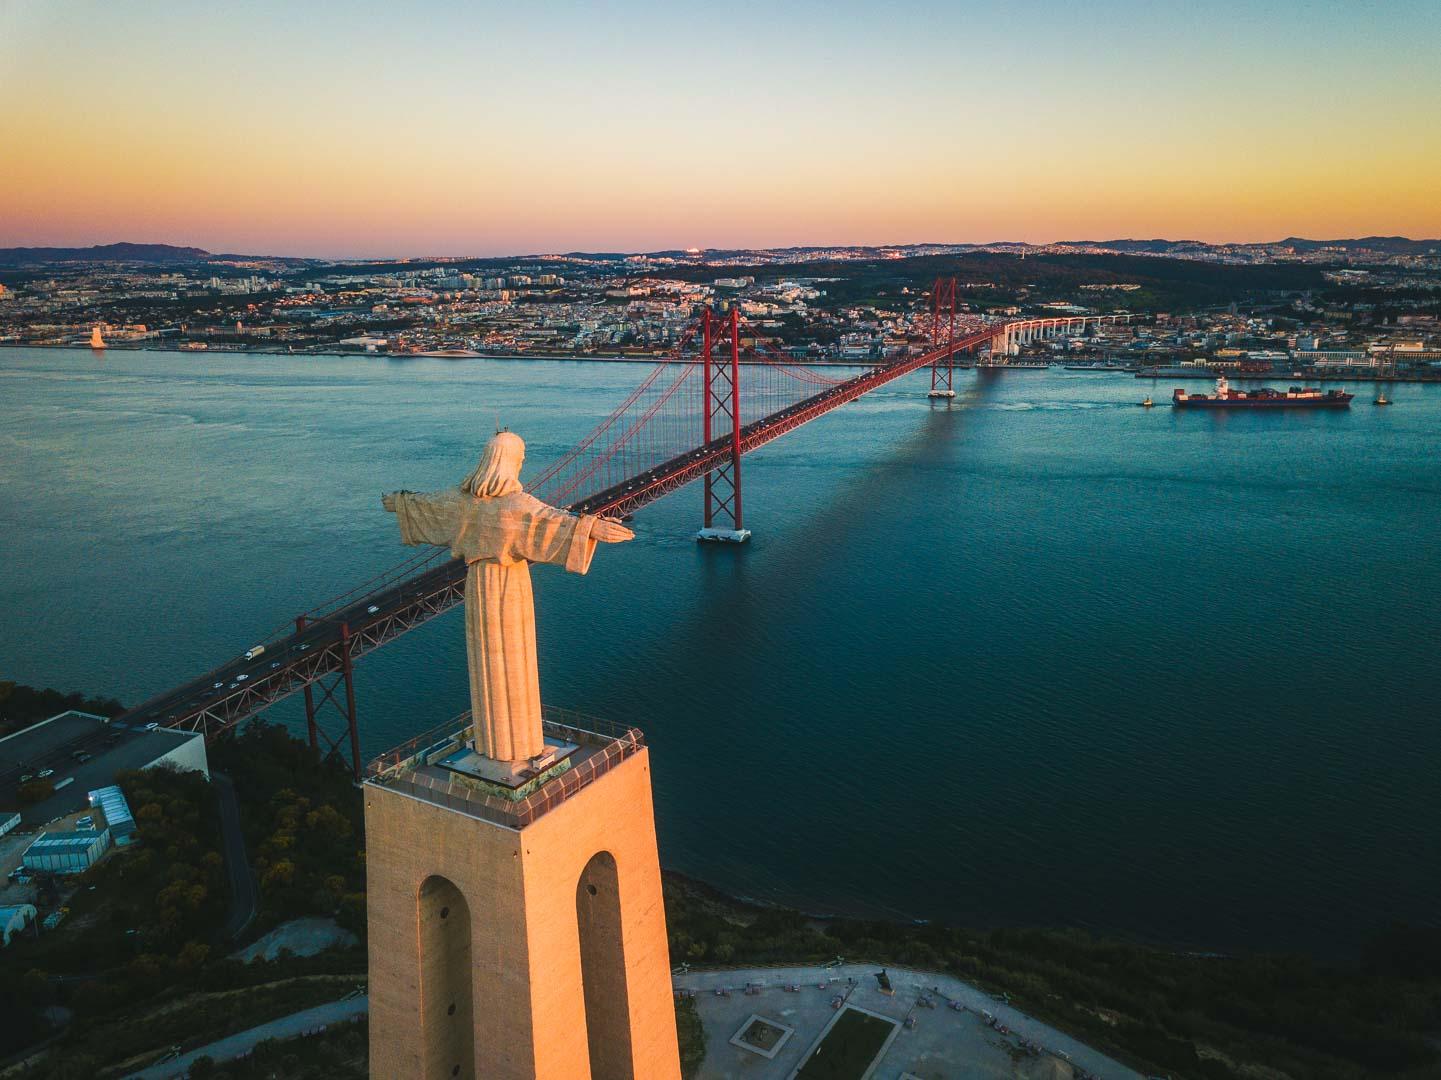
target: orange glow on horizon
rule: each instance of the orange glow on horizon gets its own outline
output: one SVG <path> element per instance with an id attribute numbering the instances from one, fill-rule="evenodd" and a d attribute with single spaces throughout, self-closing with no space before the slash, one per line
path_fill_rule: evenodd
<path id="1" fill-rule="evenodd" d="M 111 37 L 77 35 L 79 15 L 23 3 L 0 20 L 0 92 L 13 106 L 0 112 L 0 246 L 152 241 L 244 252 L 306 255 L 501 254 L 549 251 L 1157 237 L 1244 241 L 1388 234 L 1441 238 L 1441 75 L 1388 40 L 1384 67 L 1333 74 L 1319 55 L 1280 56 L 1270 68 L 1184 57 L 1133 76 L 1130 56 L 1097 67 L 1081 49 L 1055 52 L 1048 67 L 927 73 L 925 57 L 876 60 L 866 39 L 839 25 L 819 60 L 779 53 L 772 67 L 701 73 L 668 52 L 668 23 L 647 21 L 639 48 L 654 71 L 607 63 L 607 54 L 522 21 L 499 29 L 451 12 L 456 36 L 486 45 L 489 66 L 477 66 L 467 51 L 406 39 L 428 28 L 403 21 L 367 33 L 363 44 L 283 37 L 283 9 L 257 15 L 276 40 L 235 16 L 164 13 L 143 34 L 112 9 L 89 8 L 85 20 L 112 20 Z M 496 55 L 496 33 L 545 50 Z M 1411 44 L 1425 36 L 1397 22 Z"/>

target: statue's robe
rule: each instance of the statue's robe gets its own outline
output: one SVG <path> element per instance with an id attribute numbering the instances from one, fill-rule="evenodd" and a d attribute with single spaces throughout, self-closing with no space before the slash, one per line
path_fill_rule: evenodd
<path id="1" fill-rule="evenodd" d="M 554 508 L 521 491 L 492 498 L 477 498 L 458 488 L 433 494 L 397 493 L 394 503 L 403 543 L 446 546 L 468 565 L 465 596 L 466 635 L 476 750 L 489 757 L 508 762 L 522 761 L 542 753 L 543 741 L 530 562 L 551 563 L 581 575 L 588 571 L 597 542 L 590 535 L 596 518 L 591 515 L 576 516 Z"/>

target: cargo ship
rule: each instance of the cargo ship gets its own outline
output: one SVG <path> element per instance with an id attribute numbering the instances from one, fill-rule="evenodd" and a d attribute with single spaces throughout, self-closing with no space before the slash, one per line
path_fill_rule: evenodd
<path id="1" fill-rule="evenodd" d="M 1293 387 L 1285 391 L 1266 388 L 1244 391 L 1230 388 L 1227 378 L 1223 376 L 1217 380 L 1214 394 L 1191 394 L 1182 388 L 1174 389 L 1172 401 L 1173 407 L 1180 408 L 1348 408 L 1355 395 L 1339 390 L 1323 391 L 1317 388 Z"/>

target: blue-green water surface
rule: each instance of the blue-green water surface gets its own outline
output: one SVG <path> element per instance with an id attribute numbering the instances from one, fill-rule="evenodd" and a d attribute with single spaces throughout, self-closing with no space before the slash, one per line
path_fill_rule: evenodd
<path id="1" fill-rule="evenodd" d="M 923 376 L 894 383 L 745 459 L 748 548 L 696 546 L 700 491 L 688 488 L 639 514 L 635 543 L 600 550 L 589 577 L 535 571 L 543 695 L 549 701 L 643 726 L 651 742 L 662 861 L 735 893 L 817 910 L 995 925 L 1071 924 L 1204 948 L 1273 947 L 1342 952 L 1391 919 L 1436 924 L 1441 824 L 1441 561 L 1435 540 L 1441 516 L 1441 386 L 1396 386 L 1392 408 L 1374 408 L 1364 385 L 1351 411 L 1205 415 L 1136 407 L 1145 393 L 1166 400 L 1171 385 L 1061 371 L 958 374 L 954 406 L 928 405 Z M 409 555 L 377 500 L 383 489 L 444 487 L 468 470 L 497 419 L 528 438 L 532 476 L 600 421 L 645 372 L 636 365 L 0 349 L 0 676 L 136 701 L 240 652 L 284 620 Z M 467 707 L 461 623 L 454 611 L 365 659 L 356 671 L 365 751 L 373 754 Z M 293 701 L 273 713 L 294 723 Z"/>

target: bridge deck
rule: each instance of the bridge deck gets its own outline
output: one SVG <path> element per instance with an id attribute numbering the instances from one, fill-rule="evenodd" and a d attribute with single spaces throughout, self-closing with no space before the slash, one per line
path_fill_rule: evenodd
<path id="1" fill-rule="evenodd" d="M 330 675 L 338 675 L 351 662 L 462 602 L 465 566 L 456 559 L 438 559 L 436 564 L 404 580 L 391 583 L 311 620 L 303 630 L 267 642 L 264 653 L 252 659 L 237 658 L 143 703 L 122 718 L 129 723 L 158 722 L 164 726 L 203 731 L 209 736 L 226 730 L 284 698 Z M 823 415 L 905 375 L 1004 335 L 1007 325 L 995 323 L 938 348 L 876 367 L 741 428 L 740 451 L 747 454 Z M 589 497 L 570 503 L 566 508 L 577 513 L 625 515 L 631 513 L 718 468 L 732 452 L 729 433 Z"/>

